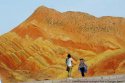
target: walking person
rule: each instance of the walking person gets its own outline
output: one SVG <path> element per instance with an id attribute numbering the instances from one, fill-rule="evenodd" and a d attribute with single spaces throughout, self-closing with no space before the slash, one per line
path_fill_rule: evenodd
<path id="1" fill-rule="evenodd" d="M 79 69 L 83 78 L 85 75 L 84 73 L 88 72 L 87 71 L 87 66 L 84 62 L 84 59 L 80 59 L 80 61 L 78 69 Z"/>
<path id="2" fill-rule="evenodd" d="M 73 65 L 73 60 L 70 54 L 68 54 L 66 60 L 67 69 L 66 69 L 68 73 L 68 77 L 71 78 L 72 67 Z"/>

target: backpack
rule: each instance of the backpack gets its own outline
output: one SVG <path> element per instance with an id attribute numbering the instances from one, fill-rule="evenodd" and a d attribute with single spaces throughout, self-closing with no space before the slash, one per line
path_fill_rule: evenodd
<path id="1" fill-rule="evenodd" d="M 87 67 L 88 66 L 84 65 L 84 70 L 85 74 L 87 71 Z"/>

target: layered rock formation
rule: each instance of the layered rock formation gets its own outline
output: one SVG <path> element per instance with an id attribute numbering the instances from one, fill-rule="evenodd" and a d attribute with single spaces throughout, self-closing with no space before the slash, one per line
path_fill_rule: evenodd
<path id="1" fill-rule="evenodd" d="M 111 75 L 117 74 L 121 74 L 125 73 L 125 37 L 124 39 L 125 33 L 125 19 L 120 17 L 115 17 L 107 16 L 98 18 L 89 14 L 80 12 L 74 12 L 70 11 L 61 13 L 53 9 L 47 8 L 43 6 L 41 6 L 25 21 L 11 31 L 1 36 L 0 37 L 0 74 L 11 81 L 26 81 L 32 79 L 38 80 L 49 79 L 59 79 L 66 78 L 67 76 L 65 69 L 65 59 L 68 53 L 70 53 L 77 64 L 74 65 L 73 72 L 73 77 L 80 77 L 79 73 L 77 69 L 79 61 L 79 58 L 84 58 L 88 67 L 88 71 L 86 75 L 87 76 Z"/>

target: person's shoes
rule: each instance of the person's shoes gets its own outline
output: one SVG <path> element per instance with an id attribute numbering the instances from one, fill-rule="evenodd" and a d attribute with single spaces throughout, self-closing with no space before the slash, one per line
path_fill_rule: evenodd
<path id="1" fill-rule="evenodd" d="M 71 77 L 67 78 L 70 79 L 74 79 Z"/>

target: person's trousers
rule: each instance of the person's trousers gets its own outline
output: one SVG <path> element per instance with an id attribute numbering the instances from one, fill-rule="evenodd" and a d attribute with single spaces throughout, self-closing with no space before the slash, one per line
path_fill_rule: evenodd
<path id="1" fill-rule="evenodd" d="M 67 66 L 68 76 L 69 77 L 71 77 L 72 67 Z"/>
<path id="2" fill-rule="evenodd" d="M 84 74 L 84 68 L 80 68 L 81 73 L 82 77 L 86 76 Z"/>

